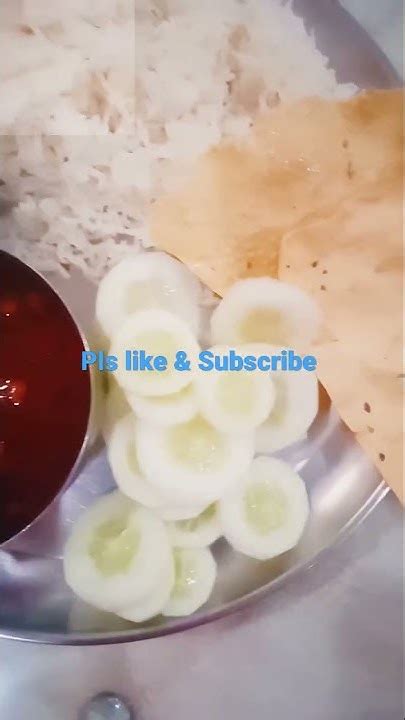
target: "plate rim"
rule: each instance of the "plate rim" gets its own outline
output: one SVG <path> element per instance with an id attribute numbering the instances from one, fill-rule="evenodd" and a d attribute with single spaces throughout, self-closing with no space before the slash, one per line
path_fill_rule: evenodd
<path id="1" fill-rule="evenodd" d="M 262 586 L 232 601 L 223 603 L 217 608 L 188 616 L 175 621 L 165 626 L 160 625 L 155 627 L 106 632 L 105 631 L 84 633 L 60 633 L 27 631 L 23 633 L 17 631 L 5 629 L 0 626 L 0 640 L 13 640 L 35 644 L 63 646 L 94 646 L 116 644 L 122 644 L 172 635 L 207 624 L 244 610 L 264 598 L 283 584 L 289 581 L 294 577 L 298 578 L 319 565 L 320 561 L 327 558 L 336 548 L 349 539 L 375 509 L 393 491 L 382 479 L 379 484 L 363 505 L 338 532 L 333 541 L 321 549 L 311 558 L 300 565 L 294 566 Z"/>

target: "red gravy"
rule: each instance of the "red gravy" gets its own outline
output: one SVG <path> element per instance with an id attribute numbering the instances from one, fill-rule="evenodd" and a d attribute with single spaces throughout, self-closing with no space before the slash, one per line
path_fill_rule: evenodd
<path id="1" fill-rule="evenodd" d="M 66 480 L 80 451 L 86 433 L 90 404 L 90 383 L 88 373 L 81 371 L 82 340 L 68 311 L 50 286 L 32 270 L 11 255 L 0 251 L 0 544 L 12 537 L 32 522 L 56 496 Z"/>

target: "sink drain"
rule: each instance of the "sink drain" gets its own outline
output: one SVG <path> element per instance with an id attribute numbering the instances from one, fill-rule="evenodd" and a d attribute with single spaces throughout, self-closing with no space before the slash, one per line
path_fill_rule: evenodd
<path id="1" fill-rule="evenodd" d="M 82 709 L 79 714 L 78 720 L 136 720 L 132 710 L 127 701 L 121 697 L 112 693 L 106 692 L 97 695 L 90 699 Z"/>

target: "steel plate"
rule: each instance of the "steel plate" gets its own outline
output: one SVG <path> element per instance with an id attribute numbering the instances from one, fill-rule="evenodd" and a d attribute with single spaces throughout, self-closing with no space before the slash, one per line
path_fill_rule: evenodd
<path id="1" fill-rule="evenodd" d="M 82 465 L 75 481 L 58 502 L 24 533 L 0 552 L 0 637 L 56 644 L 97 644 L 123 642 L 154 637 L 186 629 L 209 621 L 243 607 L 316 562 L 321 562 L 325 553 L 364 519 L 389 490 L 323 395 L 321 410 L 307 441 L 282 454 L 302 473 L 309 491 L 312 512 L 310 521 L 301 543 L 296 549 L 273 561 L 260 563 L 234 553 L 220 540 L 214 548 L 219 567 L 219 577 L 211 600 L 201 611 L 189 618 L 177 620 L 161 619 L 142 625 L 135 626 L 103 613 L 91 610 L 73 598 L 63 580 L 61 558 L 64 541 L 74 520 L 95 496 L 112 486 L 113 482 L 101 444 L 93 446 Z M 401 83 L 387 59 L 357 23 L 334 0 L 295 0 L 295 8 L 315 34 L 318 46 L 329 58 L 341 81 L 353 81 L 360 87 L 393 87 Z M 79 274 L 70 279 L 50 278 L 85 332 L 93 313 L 94 291 Z"/>

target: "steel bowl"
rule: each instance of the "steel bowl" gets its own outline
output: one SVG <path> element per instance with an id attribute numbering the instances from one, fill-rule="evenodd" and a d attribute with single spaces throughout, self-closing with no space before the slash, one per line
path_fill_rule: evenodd
<path id="1" fill-rule="evenodd" d="M 39 506 L 36 515 L 30 512 L 30 521 L 24 525 L 20 524 L 20 529 L 16 529 L 14 533 L 5 539 L 0 539 L 0 551 L 5 551 L 16 548 L 20 539 L 30 530 L 34 528 L 47 512 L 49 507 L 60 498 L 76 477 L 84 457 L 89 443 L 91 422 L 91 409 L 92 387 L 94 383 L 94 374 L 90 374 L 86 377 L 81 375 L 79 363 L 76 368 L 72 368 L 72 381 L 86 396 L 83 417 L 77 427 L 78 444 L 69 455 L 69 470 L 60 474 L 59 481 L 49 493 L 47 499 Z M 0 249 L 0 254 L 6 269 L 5 273 L 11 278 L 16 267 L 29 280 L 35 280 L 37 289 L 46 299 L 49 304 L 62 315 L 64 336 L 66 342 L 72 349 L 77 347 L 79 353 L 79 343 L 81 349 L 88 350 L 87 341 L 65 304 L 63 300 L 42 274 L 30 266 Z M 75 410 L 66 397 L 64 412 L 69 413 Z M 28 505 L 33 488 L 29 486 L 26 490 L 26 496 Z M 52 389 L 52 379 L 48 377 L 47 381 Z M 41 478 L 36 477 L 32 480 L 40 482 Z M 19 449 L 19 455 L 24 452 L 24 448 Z M 50 448 L 44 447 L 42 451 L 47 452 Z M 35 352 L 35 348 L 27 348 L 27 350 Z"/>
<path id="2" fill-rule="evenodd" d="M 94 611 L 73 598 L 63 579 L 61 559 L 65 540 L 75 519 L 97 496 L 114 486 L 102 445 L 95 445 L 73 484 L 37 523 L 0 554 L 0 637 L 45 643 L 83 645 L 125 642 L 165 635 L 206 623 L 246 606 L 323 559 L 325 553 L 367 517 L 389 490 L 350 433 L 340 420 L 325 394 L 321 397 L 321 408 L 308 440 L 281 454 L 299 470 L 307 483 L 312 510 L 309 525 L 298 547 L 273 561 L 257 562 L 234 552 L 221 540 L 213 547 L 220 570 L 215 590 L 206 606 L 190 617 L 182 619 L 159 618 L 149 623 L 133 625 L 102 612 Z M 335 0 L 295 0 L 295 9 L 314 33 L 318 47 L 328 56 L 341 81 L 352 81 L 362 88 L 400 86 L 400 80 L 385 56 L 365 32 Z M 77 273 L 68 280 L 52 276 L 50 280 L 85 332 L 94 310 L 94 288 Z"/>

